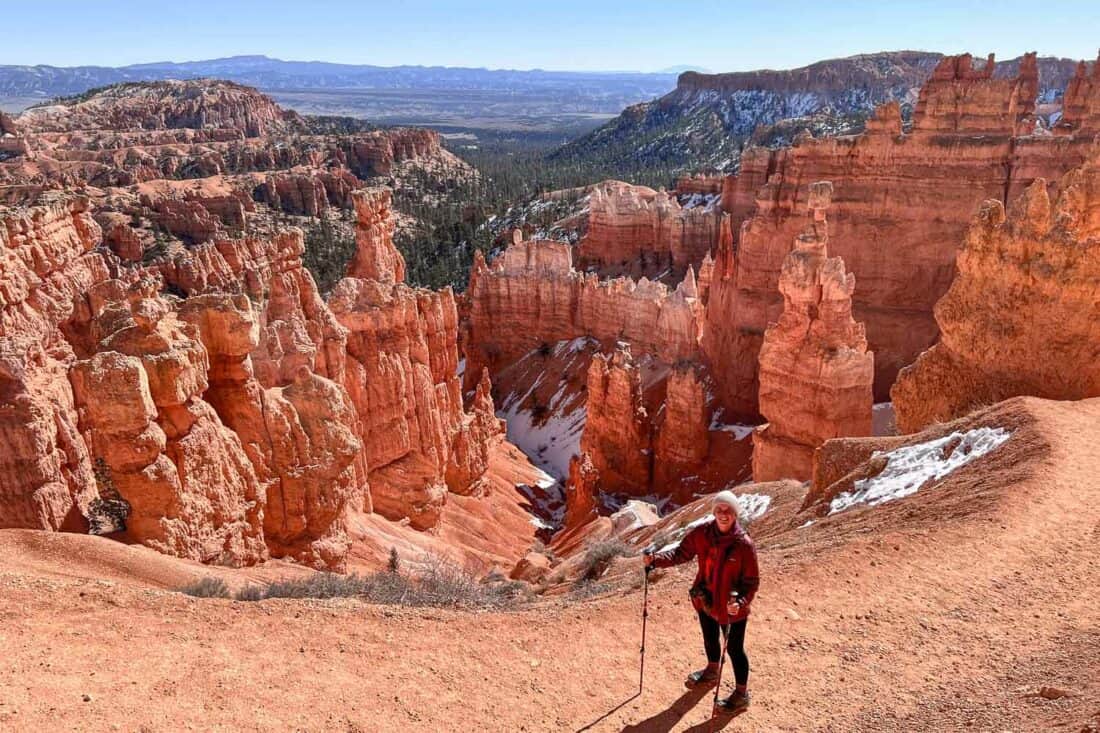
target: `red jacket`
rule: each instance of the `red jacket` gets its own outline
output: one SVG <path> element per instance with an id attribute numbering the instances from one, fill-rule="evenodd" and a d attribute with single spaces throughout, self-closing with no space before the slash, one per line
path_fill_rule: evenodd
<path id="1" fill-rule="evenodd" d="M 740 621 L 748 617 L 750 604 L 759 585 L 759 571 L 754 543 L 739 525 L 735 524 L 731 531 L 724 534 L 718 531 L 716 522 L 712 520 L 690 531 L 682 540 L 677 548 L 654 554 L 653 567 L 669 567 L 687 562 L 694 557 L 699 561 L 693 589 L 703 583 L 711 595 L 710 608 L 705 608 L 706 601 L 696 593 L 692 595 L 693 606 L 698 610 L 704 610 L 722 625 Z M 731 603 L 731 594 L 736 594 L 735 602 Z"/>

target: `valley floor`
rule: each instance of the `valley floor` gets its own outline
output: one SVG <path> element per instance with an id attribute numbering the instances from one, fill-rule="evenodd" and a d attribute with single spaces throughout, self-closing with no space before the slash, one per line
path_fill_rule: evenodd
<path id="1" fill-rule="evenodd" d="M 641 594 L 636 587 L 589 601 L 548 601 L 516 611 L 479 613 L 373 606 L 353 600 L 241 602 L 193 599 L 170 590 L 196 571 L 187 563 L 95 538 L 0 530 L 0 730 L 249 731 L 707 731 L 710 694 L 684 691 L 682 677 L 701 663 L 702 649 L 687 595 L 690 573 L 685 567 L 656 578 L 651 589 L 645 691 L 637 697 Z M 1100 724 L 1100 500 L 1098 434 L 1100 402 L 1058 403 L 1027 400 L 1027 417 L 1000 468 L 946 481 L 928 494 L 760 538 L 763 583 L 748 629 L 754 703 L 746 714 L 715 726 L 730 731 L 1081 731 Z M 219 573 L 266 577 L 286 572 L 285 566 Z M 1045 686 L 1069 693 L 1053 700 L 1035 694 Z"/>

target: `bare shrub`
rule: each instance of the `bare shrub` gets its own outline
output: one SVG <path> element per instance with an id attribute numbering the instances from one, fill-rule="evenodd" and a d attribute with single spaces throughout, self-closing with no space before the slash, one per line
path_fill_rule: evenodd
<path id="1" fill-rule="evenodd" d="M 250 584 L 238 591 L 234 598 L 239 601 L 257 601 L 265 599 L 265 589 L 258 585 Z"/>
<path id="2" fill-rule="evenodd" d="M 231 598 L 230 593 L 228 588 L 224 581 L 219 578 L 208 576 L 193 582 L 181 588 L 179 592 L 198 598 Z"/>
<path id="3" fill-rule="evenodd" d="M 267 587 L 263 598 L 329 598 L 359 596 L 363 593 L 364 583 L 363 578 L 356 574 L 342 575 L 334 573 L 322 572 L 305 577 L 273 582 Z"/>
<path id="4" fill-rule="evenodd" d="M 236 595 L 238 601 L 257 601 L 269 598 L 287 598 L 291 599 L 357 597 L 372 603 L 420 607 L 483 608 L 500 608 L 513 606 L 530 600 L 533 595 L 525 583 L 510 580 L 501 574 L 490 573 L 480 580 L 470 572 L 451 561 L 433 554 L 424 558 L 422 572 L 414 577 L 390 568 L 364 575 L 350 574 L 318 573 L 305 577 L 274 582 L 265 589 L 259 586 L 247 586 Z"/>
<path id="5" fill-rule="evenodd" d="M 572 586 L 570 593 L 570 597 L 576 600 L 583 600 L 595 597 L 612 591 L 613 587 L 607 583 L 581 579 Z"/>
<path id="6" fill-rule="evenodd" d="M 617 557 L 629 557 L 635 554 L 634 548 L 619 539 L 595 541 L 587 547 L 581 566 L 581 571 L 578 584 L 594 581 L 605 573 L 613 560 Z"/>

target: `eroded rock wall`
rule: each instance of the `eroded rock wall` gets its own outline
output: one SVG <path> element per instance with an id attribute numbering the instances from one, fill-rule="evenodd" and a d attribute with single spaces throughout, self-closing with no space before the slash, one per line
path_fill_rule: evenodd
<path id="1" fill-rule="evenodd" d="M 576 253 L 578 269 L 598 271 L 602 276 L 680 280 L 689 266 L 698 268 L 706 254 L 716 247 L 720 222 L 720 213 L 717 208 L 719 197 L 712 184 L 705 184 L 698 179 L 686 179 L 684 194 L 696 194 L 700 201 L 683 207 L 674 192 L 658 191 L 617 181 L 606 181 L 594 187 L 589 197 L 589 209 L 586 231 L 578 245 Z"/>
<path id="2" fill-rule="evenodd" d="M 457 367 L 457 315 L 453 294 L 408 288 L 392 238 L 392 217 L 385 192 L 370 189 L 353 195 L 361 207 L 357 276 L 343 279 L 327 304 L 302 264 L 303 234 L 294 228 L 268 236 L 217 237 L 147 266 L 126 263 L 103 245 L 102 233 L 83 199 L 50 195 L 42 206 L 0 211 L 0 389 L 5 397 L 0 416 L 0 443 L 8 448 L 1 462 L 0 525 L 78 531 L 111 524 L 97 515 L 106 500 L 126 503 L 122 530 L 129 539 L 184 558 L 230 565 L 253 564 L 272 554 L 323 568 L 342 569 L 348 552 L 347 511 L 373 511 L 424 529 L 433 525 L 448 491 L 469 495 L 481 492 L 491 448 L 502 440 L 485 374 L 468 411 L 463 406 Z"/>
<path id="3" fill-rule="evenodd" d="M 0 526 L 79 531 L 87 528 L 90 505 L 98 497 L 92 457 L 81 438 L 73 393 L 66 374 L 76 355 L 57 327 L 71 316 L 79 294 L 107 275 L 103 260 L 93 251 L 101 232 L 88 212 L 86 200 L 58 197 L 42 206 L 27 210 L 0 210 Z"/>
<path id="4" fill-rule="evenodd" d="M 703 347 L 715 376 L 719 398 L 730 413 L 749 420 L 759 414 L 757 365 L 766 325 L 779 319 L 784 304 L 777 288 L 783 264 L 807 212 L 807 181 L 830 180 L 836 186 L 830 216 L 833 254 L 841 257 L 860 285 L 853 294 L 854 317 L 866 326 L 869 347 L 875 354 L 875 397 L 884 401 L 898 372 L 934 343 L 938 335 L 932 307 L 950 286 L 955 272 L 955 250 L 981 200 L 1012 198 L 1039 176 L 1051 181 L 1084 160 L 1093 142 L 1090 134 L 1034 135 L 1035 57 L 1025 57 L 1015 79 L 990 78 L 965 56 L 944 58 L 921 92 L 911 131 L 903 134 L 901 112 L 895 103 L 880 107 L 861 135 L 817 140 L 803 135 L 792 147 L 779 150 L 750 149 L 744 152 L 740 175 L 727 180 L 721 207 L 731 218 L 733 236 L 718 247 L 708 295 Z"/>
<path id="5" fill-rule="evenodd" d="M 952 420 L 978 407 L 1020 395 L 1070 400 L 1100 395 L 1100 161 L 1095 160 L 1063 176 L 1053 201 L 1045 181 L 1039 178 L 1014 201 L 1007 216 L 1001 200 L 986 200 L 968 231 L 958 258 L 958 276 L 934 310 L 941 332 L 940 342 L 920 356 L 916 363 L 903 370 L 892 392 L 898 425 L 903 432 L 915 432 L 934 422 Z"/>
<path id="6" fill-rule="evenodd" d="M 475 259 L 467 294 L 469 314 L 466 347 L 468 379 L 476 378 L 483 366 L 493 372 L 543 344 L 587 336 L 613 345 L 618 339 L 629 341 L 635 354 L 650 354 L 668 363 L 697 358 L 703 311 L 693 270 L 673 292 L 662 284 L 643 279 L 639 281 L 623 278 L 602 281 L 594 274 L 582 274 L 573 268 L 571 246 L 553 241 L 526 241 L 518 239 L 489 266 L 479 254 Z"/>

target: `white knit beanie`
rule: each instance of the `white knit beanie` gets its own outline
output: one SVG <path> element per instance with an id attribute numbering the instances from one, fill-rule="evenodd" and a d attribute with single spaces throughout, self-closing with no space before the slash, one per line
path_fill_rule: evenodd
<path id="1" fill-rule="evenodd" d="M 727 490 L 723 490 L 715 494 L 712 502 L 712 506 L 716 506 L 721 503 L 729 505 L 733 510 L 736 517 L 740 518 L 741 507 L 735 494 L 731 491 Z"/>

